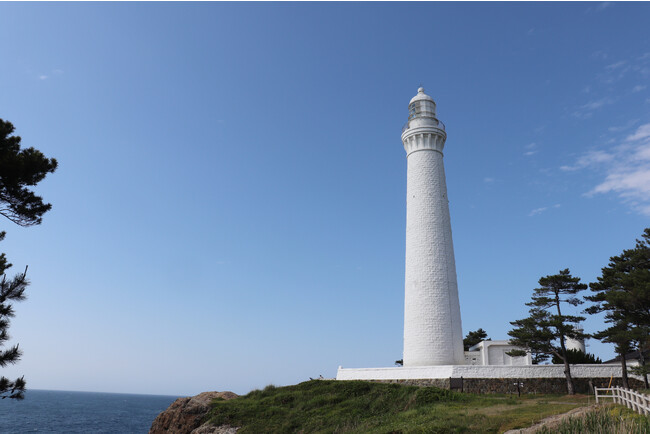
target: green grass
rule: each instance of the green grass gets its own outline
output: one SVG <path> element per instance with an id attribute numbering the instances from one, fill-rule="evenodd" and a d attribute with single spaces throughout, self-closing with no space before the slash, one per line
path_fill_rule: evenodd
<path id="1" fill-rule="evenodd" d="M 316 433 L 434 433 L 497 432 L 528 426 L 547 416 L 562 413 L 587 404 L 587 396 L 533 395 L 518 397 L 511 395 L 478 395 L 458 393 L 431 387 L 421 387 L 357 381 L 309 381 L 292 386 L 284 387 L 267 386 L 264 390 L 251 391 L 248 395 L 226 401 L 217 399 L 209 415 L 210 422 L 215 425 L 228 425 L 241 427 L 240 433 L 289 433 L 293 432 Z"/>
<path id="2" fill-rule="evenodd" d="M 582 434 L 646 434 L 650 433 L 650 417 L 640 415 L 631 410 L 619 405 L 610 405 L 610 406 L 598 408 L 583 415 L 569 418 L 563 421 L 558 426 L 551 428 L 545 428 L 537 431 L 537 434 Z"/>

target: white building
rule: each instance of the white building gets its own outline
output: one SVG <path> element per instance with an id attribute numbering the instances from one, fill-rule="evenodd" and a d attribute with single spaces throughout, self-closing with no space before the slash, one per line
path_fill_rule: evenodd
<path id="1" fill-rule="evenodd" d="M 460 365 L 465 363 L 462 339 L 462 331 L 454 254 L 442 151 L 447 137 L 444 124 L 436 118 L 436 103 L 420 87 L 417 94 L 409 103 L 409 116 L 401 137 L 407 156 L 407 208 L 406 241 L 405 295 L 404 344 L 403 361 L 405 366 Z"/>
<path id="2" fill-rule="evenodd" d="M 532 358 L 530 354 L 523 356 L 512 357 L 505 353 L 521 348 L 511 345 L 508 340 L 485 340 L 465 351 L 465 364 L 470 365 L 496 365 L 517 366 L 532 365 Z"/>

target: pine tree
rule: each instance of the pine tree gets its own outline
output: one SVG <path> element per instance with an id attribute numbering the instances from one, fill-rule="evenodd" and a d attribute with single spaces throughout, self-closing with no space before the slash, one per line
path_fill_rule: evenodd
<path id="1" fill-rule="evenodd" d="M 463 340 L 463 343 L 465 351 L 469 351 L 469 348 L 485 340 L 490 340 L 488 337 L 487 332 L 480 328 L 475 331 L 470 331 Z"/>
<path id="2" fill-rule="evenodd" d="M 616 344 L 616 350 L 621 358 L 622 367 L 625 384 L 627 379 L 627 369 L 625 355 L 633 349 L 639 350 L 640 365 L 634 372 L 643 376 L 646 388 L 649 388 L 648 377 L 648 370 L 643 351 L 650 346 L 650 228 L 646 228 L 640 240 L 636 240 L 636 248 L 624 250 L 621 255 L 611 257 L 607 266 L 603 268 L 601 276 L 597 278 L 597 282 L 592 282 L 589 287 L 594 294 L 584 299 L 597 303 L 584 311 L 588 313 L 606 312 L 605 321 L 612 325 L 594 336 L 604 342 L 610 342 Z"/>
<path id="3" fill-rule="evenodd" d="M 588 337 L 576 326 L 586 318 L 579 316 L 562 314 L 562 305 L 567 304 L 576 306 L 584 302 L 574 295 L 588 287 L 580 282 L 580 278 L 571 276 L 569 269 L 560 270 L 559 274 L 546 276 L 539 279 L 539 288 L 534 289 L 531 302 L 525 304 L 531 307 L 529 317 L 510 323 L 516 327 L 507 334 L 511 337 L 510 343 L 526 350 L 513 350 L 506 354 L 513 356 L 521 356 L 530 351 L 536 363 L 546 360 L 551 356 L 556 356 L 563 362 L 567 385 L 568 394 L 575 394 L 574 386 L 570 371 L 570 366 L 565 343 L 567 338 L 582 339 Z"/>
<path id="4" fill-rule="evenodd" d="M 20 149 L 21 137 L 13 136 L 14 128 L 11 123 L 0 119 L 0 215 L 21 226 L 25 227 L 40 224 L 45 213 L 51 209 L 51 205 L 46 203 L 29 188 L 41 181 L 47 174 L 55 171 L 57 164 L 56 159 L 48 159 L 39 151 L 33 148 Z M 11 266 L 3 252 L 0 256 L 0 349 L 9 339 L 8 331 L 10 320 L 14 315 L 12 303 L 25 300 L 24 292 L 29 283 L 26 276 L 27 270 L 11 278 L 7 278 L 6 271 Z M 2 376 L 0 380 L 0 397 L 5 398 L 23 399 L 26 382 L 23 377 L 12 381 Z M 21 352 L 17 344 L 5 350 L 0 350 L 0 368 L 15 363 L 20 359 Z M 2 231 L 0 235 L 0 242 L 4 239 L 6 232 Z"/>
<path id="5" fill-rule="evenodd" d="M 603 331 L 598 332 L 593 335 L 594 338 L 606 343 L 613 343 L 615 346 L 615 350 L 621 359 L 622 375 L 622 379 L 623 387 L 629 388 L 626 356 L 633 348 L 632 338 L 629 333 L 629 327 L 627 323 L 621 320 L 616 320 L 612 315 L 608 314 L 605 321 L 614 324 Z M 589 313 L 590 308 L 586 310 Z"/>
<path id="6" fill-rule="evenodd" d="M 567 355 L 570 364 L 602 364 L 602 360 L 590 353 L 586 353 L 578 349 L 567 349 Z M 554 355 L 553 354 L 552 361 L 553 364 L 559 364 L 563 363 L 562 359 Z"/>

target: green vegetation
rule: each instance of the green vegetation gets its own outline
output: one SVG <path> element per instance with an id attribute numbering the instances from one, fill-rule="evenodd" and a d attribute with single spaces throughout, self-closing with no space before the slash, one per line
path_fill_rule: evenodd
<path id="1" fill-rule="evenodd" d="M 400 433 L 423 432 L 448 433 L 455 432 L 502 432 L 509 429 L 525 427 L 549 416 L 566 412 L 574 408 L 586 405 L 588 400 L 587 396 L 530 395 L 519 398 L 513 395 L 478 395 L 454 392 L 432 387 L 421 387 L 357 381 L 334 381 L 316 380 L 285 387 L 268 386 L 263 390 L 252 391 L 247 395 L 230 400 L 216 400 L 208 417 L 212 424 L 242 427 L 240 433 L 273 433 L 298 432 L 321 433 Z"/>
<path id="2" fill-rule="evenodd" d="M 559 425 L 552 428 L 543 428 L 537 431 L 536 434 L 606 434 L 618 433 L 631 434 L 645 434 L 650 433 L 650 418 L 638 414 L 628 409 L 621 406 L 609 406 L 596 409 L 580 416 L 572 417 L 562 421 Z"/>
<path id="3" fill-rule="evenodd" d="M 522 349 L 511 350 L 505 354 L 512 356 L 523 356 L 527 353 L 531 353 L 535 364 L 548 359 L 551 356 L 555 356 L 562 361 L 567 382 L 567 389 L 569 394 L 575 394 L 574 385 L 570 370 L 570 365 L 565 344 L 567 338 L 576 339 L 583 339 L 587 337 L 577 325 L 585 320 L 584 316 L 566 315 L 566 305 L 577 306 L 585 302 L 575 296 L 579 292 L 585 290 L 588 286 L 579 282 L 580 278 L 572 276 L 568 268 L 555 275 L 549 275 L 539 279 L 540 287 L 533 290 L 532 301 L 525 304 L 531 307 L 529 317 L 511 322 L 515 328 L 508 332 L 511 344 Z M 561 313 L 564 307 L 565 313 Z"/>
<path id="4" fill-rule="evenodd" d="M 44 179 L 46 175 L 55 171 L 57 167 L 57 161 L 46 157 L 33 147 L 21 149 L 21 137 L 13 135 L 14 127 L 10 122 L 0 119 L 0 215 L 20 226 L 27 227 L 40 224 L 45 213 L 51 209 L 51 204 L 46 203 L 30 189 Z M 4 347 L 9 339 L 8 329 L 11 319 L 14 315 L 13 302 L 19 302 L 25 299 L 24 293 L 29 283 L 27 279 L 27 266 L 24 272 L 16 274 L 13 278 L 7 276 L 5 271 L 11 267 L 4 253 L 0 253 L 0 348 Z M 0 375 L 0 398 L 23 399 L 26 383 L 23 376 L 12 381 Z M 22 353 L 17 344 L 5 349 L 0 349 L 0 367 L 17 363 Z M 6 232 L 0 230 L 0 242 L 4 239 Z"/>
<path id="5" fill-rule="evenodd" d="M 627 370 L 625 354 L 632 350 L 639 350 L 639 366 L 630 370 L 635 374 L 644 377 L 645 388 L 650 388 L 648 377 L 650 367 L 646 363 L 644 352 L 650 349 L 650 228 L 646 228 L 641 239 L 636 239 L 636 248 L 624 250 L 621 255 L 611 257 L 608 266 L 602 268 L 602 275 L 594 282 L 590 284 L 591 291 L 596 294 L 584 298 L 597 304 L 590 307 L 585 312 L 592 314 L 606 311 L 605 322 L 611 325 L 593 336 L 601 341 L 615 344 L 616 351 L 621 357 L 623 377 L 623 383 L 627 386 Z"/>
<path id="6" fill-rule="evenodd" d="M 488 336 L 486 331 L 481 328 L 477 329 L 479 330 L 474 331 L 470 331 L 463 340 L 463 343 L 465 351 L 470 351 L 468 349 L 484 340 L 492 340 Z"/>
<path id="7" fill-rule="evenodd" d="M 602 360 L 590 353 L 586 353 L 578 349 L 567 349 L 566 352 L 567 357 L 570 364 L 603 364 Z M 562 364 L 563 360 L 553 354 L 552 361 L 553 364 Z"/>

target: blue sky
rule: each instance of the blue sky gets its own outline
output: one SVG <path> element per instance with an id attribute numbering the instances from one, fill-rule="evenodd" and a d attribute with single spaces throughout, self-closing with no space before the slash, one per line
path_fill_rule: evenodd
<path id="1" fill-rule="evenodd" d="M 292 384 L 320 374 L 333 378 L 337 367 L 389 366 L 402 355 L 405 225 L 406 157 L 399 137 L 410 99 L 421 84 L 436 101 L 448 134 L 445 159 L 464 333 L 482 327 L 495 339 L 505 339 L 511 321 L 522 317 L 538 278 L 568 267 L 586 282 L 593 281 L 610 257 L 634 245 L 650 218 L 650 9 L 649 3 L 263 3 L 5 3 L 0 6 L 2 57 L 0 64 L 0 117 L 13 122 L 24 143 L 59 159 L 59 169 L 36 188 L 54 206 L 40 227 L 20 228 L 5 220 L 6 239 L 0 246 L 17 270 L 29 264 L 29 299 L 18 306 L 10 331 L 25 353 L 19 365 L 3 369 L 3 376 L 24 375 L 32 388 L 192 395 L 205 390 L 231 390 L 240 393 L 269 384 Z M 604 359 L 613 356 L 613 348 L 590 340 L 589 350 Z M 585 322 L 587 333 L 603 327 L 601 317 Z"/>

